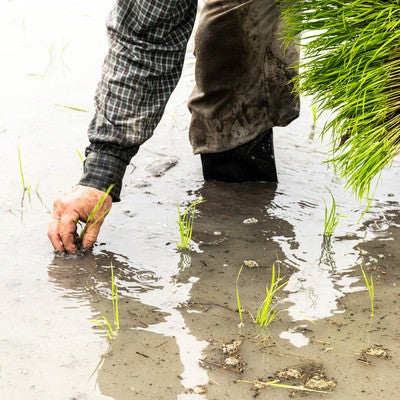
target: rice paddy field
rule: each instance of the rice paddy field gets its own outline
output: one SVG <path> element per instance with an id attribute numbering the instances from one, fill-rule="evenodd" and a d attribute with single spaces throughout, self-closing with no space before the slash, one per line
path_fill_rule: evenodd
<path id="1" fill-rule="evenodd" d="M 397 398 L 400 342 L 399 308 L 400 252 L 399 164 L 397 160 L 381 176 L 368 211 L 336 177 L 333 168 L 325 162 L 330 147 L 318 138 L 325 121 L 323 116 L 314 121 L 312 101 L 303 97 L 301 116 L 288 127 L 275 129 L 274 135 L 279 184 L 231 184 L 203 182 L 199 157 L 192 154 L 187 134 L 190 117 L 185 102 L 193 87 L 193 45 L 190 41 L 182 78 L 153 137 L 143 146 L 126 171 L 121 203 L 114 204 L 92 252 L 82 256 L 55 256 L 46 234 L 53 199 L 75 185 L 80 176 L 88 126 L 93 109 L 92 99 L 106 49 L 105 18 L 112 5 L 112 0 L 53 2 L 46 0 L 0 0 L 0 58 L 0 147 L 1 151 L 0 228 L 0 398 L 6 400 L 93 400 L 276 399 L 301 398 L 358 399 Z M 272 299 L 277 314 L 267 328 L 261 329 L 253 320 L 266 295 L 273 264 L 279 264 L 283 285 Z M 192 251 L 178 251 L 179 231 L 176 212 L 201 197 L 207 200 L 198 205 L 193 224 Z M 332 193 L 339 221 L 329 240 L 324 239 L 324 212 L 332 203 Z M 105 327 L 95 323 L 104 316 L 113 326 L 113 303 L 115 315 L 115 289 L 118 293 L 119 328 L 110 340 Z M 362 270 L 374 288 L 374 298 L 369 294 Z M 112 294 L 111 265 L 114 274 Z"/>

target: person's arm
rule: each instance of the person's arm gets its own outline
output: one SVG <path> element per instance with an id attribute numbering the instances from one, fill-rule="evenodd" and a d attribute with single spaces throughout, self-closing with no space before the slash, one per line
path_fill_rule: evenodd
<path id="1" fill-rule="evenodd" d="M 197 6 L 197 0 L 166 0 L 162 2 L 151 0 L 134 1 L 118 0 L 109 17 L 107 25 L 109 48 L 103 67 L 102 77 L 97 89 L 95 98 L 96 112 L 89 127 L 88 134 L 90 144 L 86 150 L 86 157 L 83 174 L 77 187 L 69 193 L 55 200 L 52 218 L 49 226 L 48 235 L 56 251 L 75 252 L 76 223 L 80 220 L 84 222 L 95 205 L 110 185 L 114 185 L 108 198 L 109 209 L 112 201 L 119 201 L 123 178 L 126 168 L 142 143 L 152 136 L 154 130 L 162 116 L 167 102 L 181 75 L 187 42 L 193 27 Z M 89 230 L 83 242 L 83 247 L 91 247 L 96 240 L 102 220 Z"/>

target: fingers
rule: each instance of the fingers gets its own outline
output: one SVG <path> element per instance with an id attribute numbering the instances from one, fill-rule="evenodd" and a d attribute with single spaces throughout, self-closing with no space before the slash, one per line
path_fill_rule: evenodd
<path id="1" fill-rule="evenodd" d="M 76 252 L 77 248 L 75 242 L 76 236 L 77 222 L 79 218 L 77 218 L 76 213 L 71 212 L 69 213 L 64 213 L 61 217 L 61 214 L 59 210 L 56 201 L 55 203 L 55 210 L 51 217 L 51 219 L 48 228 L 48 236 L 56 252 Z"/>
<path id="2" fill-rule="evenodd" d="M 75 213 L 69 213 L 63 215 L 60 220 L 59 230 L 59 234 L 65 251 L 69 253 L 73 253 L 77 251 L 77 248 L 75 243 L 77 226 L 77 222 L 79 219 Z"/>
<path id="3" fill-rule="evenodd" d="M 63 246 L 61 237 L 59 233 L 60 217 L 57 213 L 53 213 L 48 227 L 48 231 L 47 234 L 56 252 L 63 252 L 64 250 L 64 246 Z"/>
<path id="4" fill-rule="evenodd" d="M 86 249 L 92 247 L 96 241 L 102 224 L 104 220 L 100 221 L 99 221 L 94 224 L 89 224 L 86 231 L 84 237 L 83 235 L 82 244 L 83 248 Z"/>

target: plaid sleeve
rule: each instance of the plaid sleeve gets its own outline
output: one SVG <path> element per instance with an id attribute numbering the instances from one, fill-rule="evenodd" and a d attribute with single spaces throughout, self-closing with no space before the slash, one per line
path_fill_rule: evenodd
<path id="1" fill-rule="evenodd" d="M 109 49 L 103 65 L 102 76 L 95 95 L 95 103 L 96 111 L 88 131 L 90 144 L 86 150 L 86 160 L 83 175 L 79 183 L 105 190 L 112 183 L 116 184 L 112 193 L 113 201 L 118 201 L 126 167 L 142 143 L 152 136 L 154 130 L 161 118 L 167 102 L 181 75 L 187 42 L 192 31 L 197 7 L 197 0 L 118 0 L 110 14 L 107 23 L 107 30 L 109 42 Z"/>

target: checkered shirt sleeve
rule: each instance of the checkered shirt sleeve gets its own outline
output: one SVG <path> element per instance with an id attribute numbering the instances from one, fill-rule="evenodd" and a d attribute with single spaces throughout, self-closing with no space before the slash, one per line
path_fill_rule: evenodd
<path id="1" fill-rule="evenodd" d="M 87 149 L 83 175 L 79 184 L 94 187 L 104 191 L 111 184 L 115 185 L 111 193 L 114 201 L 119 201 L 123 177 L 127 166 L 141 144 L 151 137 L 155 128 L 162 116 L 167 102 L 181 75 L 187 42 L 192 31 L 197 7 L 197 0 L 118 0 L 110 14 L 107 23 L 107 31 L 109 42 L 109 49 L 103 65 L 102 76 L 95 95 L 95 114 L 89 126 L 88 135 L 90 143 Z"/>

